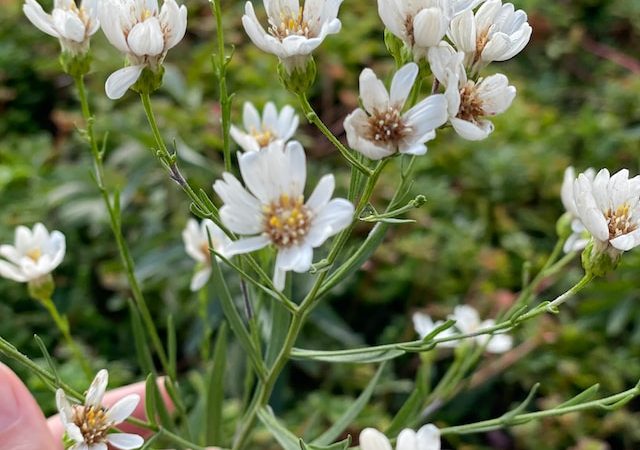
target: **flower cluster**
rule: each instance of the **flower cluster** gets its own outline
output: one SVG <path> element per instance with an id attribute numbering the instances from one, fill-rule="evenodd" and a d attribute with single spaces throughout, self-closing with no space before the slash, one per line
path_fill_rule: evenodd
<path id="1" fill-rule="evenodd" d="M 230 129 L 230 135 L 241 148 L 245 151 L 257 151 L 268 146 L 275 141 L 280 141 L 285 143 L 292 138 L 296 131 L 299 123 L 299 117 L 295 114 L 295 110 L 289 105 L 284 106 L 279 113 L 272 102 L 268 102 L 264 107 L 262 117 L 252 102 L 245 102 L 243 109 L 243 124 L 244 130 L 232 125 Z"/>

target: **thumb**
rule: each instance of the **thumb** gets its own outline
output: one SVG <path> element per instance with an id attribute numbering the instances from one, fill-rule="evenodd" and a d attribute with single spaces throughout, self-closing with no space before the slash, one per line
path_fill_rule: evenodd
<path id="1" fill-rule="evenodd" d="M 44 416 L 40 408 L 29 391 L 13 372 L 6 366 L 0 362 L 0 449 L 23 450 L 58 450 L 62 449 L 62 443 L 55 442 L 49 430 Z"/>

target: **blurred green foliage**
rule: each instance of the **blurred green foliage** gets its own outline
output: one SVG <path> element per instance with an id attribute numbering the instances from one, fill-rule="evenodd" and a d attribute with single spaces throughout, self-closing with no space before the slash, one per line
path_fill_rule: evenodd
<path id="1" fill-rule="evenodd" d="M 566 1 L 522 0 L 515 4 L 528 12 L 535 35 L 526 50 L 511 62 L 491 65 L 489 71 L 506 72 L 520 93 L 509 111 L 495 120 L 496 132 L 479 144 L 462 141 L 450 130 L 442 131 L 419 162 L 412 193 L 426 195 L 428 204 L 410 214 L 417 224 L 394 226 L 373 258 L 316 311 L 296 346 L 317 349 L 334 349 L 414 338 L 410 314 L 420 308 L 441 319 L 458 303 L 474 304 L 487 318 L 510 306 L 521 286 L 523 264 L 539 269 L 555 242 L 555 222 L 563 212 L 558 195 L 565 166 L 640 170 L 640 3 L 634 0 L 584 0 Z M 58 44 L 28 24 L 17 1 L 4 2 L 0 33 L 0 242 L 11 242 L 14 226 L 40 221 L 67 234 L 67 257 L 56 273 L 56 304 L 71 320 L 73 333 L 92 356 L 96 368 L 109 365 L 114 385 L 138 379 L 127 305 L 130 295 L 101 200 L 91 178 L 89 148 L 75 131 L 81 120 L 71 78 L 61 74 L 56 58 Z M 602 393 L 614 393 L 636 383 L 640 376 L 640 318 L 638 278 L 640 252 L 627 253 L 620 268 L 566 305 L 559 316 L 544 318 L 515 332 L 519 345 L 500 371 L 459 396 L 431 417 L 438 424 L 460 424 L 499 416 L 522 400 L 535 382 L 543 383 L 535 407 L 551 407 L 599 381 Z M 188 203 L 149 154 L 152 139 L 136 96 L 129 92 L 122 101 L 110 102 L 103 93 L 104 79 L 121 65 L 121 58 L 99 33 L 93 41 L 94 69 L 88 80 L 98 135 L 107 138 L 107 186 L 121 191 L 125 233 L 137 265 L 137 273 L 158 325 L 173 313 L 179 331 L 180 367 L 193 383 L 193 404 L 202 385 L 198 348 L 202 335 L 197 299 L 187 288 L 193 264 L 183 251 L 180 233 L 189 215 Z M 207 192 L 222 170 L 217 92 L 211 64 L 215 26 L 206 0 L 189 1 L 189 29 L 185 41 L 168 55 L 165 85 L 153 98 L 163 134 L 177 147 L 185 173 Z M 364 65 L 391 74 L 392 60 L 385 54 L 381 24 L 371 0 L 347 0 L 342 7 L 343 32 L 327 40 L 317 55 L 320 76 L 311 98 L 326 123 L 341 136 L 343 119 L 357 104 L 357 76 Z M 636 403 L 608 415 L 596 412 L 547 420 L 509 430 L 450 439 L 449 449 L 640 449 L 640 419 Z M 271 404 L 300 436 L 313 436 L 337 417 L 372 377 L 376 367 L 309 363 L 291 363 L 277 386 Z M 228 79 L 231 91 L 236 91 L 233 120 L 238 120 L 243 101 L 285 103 L 294 101 L 277 83 L 276 61 L 249 44 L 240 24 L 243 2 L 223 2 L 228 43 L 236 47 Z M 0 333 L 33 358 L 40 357 L 32 334 L 38 333 L 61 362 L 62 374 L 80 389 L 85 385 L 46 313 L 28 299 L 24 286 L 0 279 Z M 368 407 L 349 431 L 355 436 L 363 426 L 385 426 L 411 390 L 419 356 L 397 359 Z M 312 178 L 334 170 L 344 194 L 349 173 L 327 141 L 306 124 L 297 135 L 308 150 Z M 229 397 L 240 398 L 245 360 L 238 350 L 230 353 L 227 389 Z M 553 298 L 581 276 L 577 261 L 567 273 L 547 285 L 540 298 Z M 48 413 L 52 411 L 52 396 L 38 380 L 16 367 Z M 398 174 L 390 169 L 375 195 L 374 204 L 383 206 L 392 194 Z M 451 358 L 445 352 L 434 366 L 434 381 L 442 374 Z M 214 327 L 221 321 L 221 310 L 214 300 L 208 313 Z M 238 402 L 230 402 L 224 414 L 230 419 L 238 414 Z M 370 226 L 358 226 L 357 237 L 364 238 Z M 308 280 L 301 276 L 295 286 L 302 289 Z M 267 432 L 259 435 L 268 449 Z M 480 367 L 496 361 L 490 356 Z"/>

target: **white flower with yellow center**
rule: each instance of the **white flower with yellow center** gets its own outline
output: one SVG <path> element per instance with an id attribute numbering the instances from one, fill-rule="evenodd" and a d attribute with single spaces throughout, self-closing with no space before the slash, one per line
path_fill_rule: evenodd
<path id="1" fill-rule="evenodd" d="M 108 372 L 104 369 L 98 372 L 87 393 L 84 405 L 71 404 L 62 389 L 58 389 L 56 393 L 56 402 L 60 417 L 68 438 L 75 443 L 67 450 L 107 450 L 108 444 L 116 448 L 124 450 L 131 450 L 140 448 L 145 442 L 140 435 L 125 433 L 110 433 L 111 429 L 125 421 L 135 410 L 140 400 L 139 394 L 131 394 L 121 399 L 110 408 L 106 408 L 101 404 L 108 382 Z"/>
<path id="2" fill-rule="evenodd" d="M 16 227 L 14 245 L 0 245 L 0 256 L 5 259 L 0 259 L 0 276 L 19 282 L 25 282 L 36 281 L 50 274 L 63 260 L 66 249 L 65 235 L 58 231 L 49 232 L 43 224 L 37 222 L 32 229 L 22 226 Z"/>
<path id="3" fill-rule="evenodd" d="M 580 174 L 574 184 L 574 198 L 577 215 L 594 240 L 594 250 L 598 252 L 606 252 L 616 257 L 622 253 L 640 245 L 640 175 L 629 179 L 629 171 L 624 169 L 611 176 L 607 169 L 603 169 L 597 173 L 594 179 L 590 180 L 588 174 Z"/>
<path id="4" fill-rule="evenodd" d="M 563 248 L 564 252 L 567 253 L 584 249 L 589 241 L 589 234 L 579 218 L 574 196 L 574 185 L 577 178 L 573 167 L 568 167 L 565 171 L 561 191 L 561 198 L 563 205 L 570 216 L 572 233 L 566 241 Z M 584 173 L 588 180 L 593 181 L 596 174 L 594 169 L 588 168 Z"/>
<path id="5" fill-rule="evenodd" d="M 428 55 L 431 68 L 438 81 L 446 87 L 445 94 L 448 106 L 449 121 L 457 133 L 465 139 L 474 141 L 487 138 L 494 128 L 493 123 L 485 118 L 500 114 L 507 110 L 516 96 L 516 88 L 510 85 L 507 77 L 502 74 L 495 74 L 475 81 L 468 79 L 462 62 L 463 54 L 454 50 L 450 45 L 443 43 L 439 46 L 430 49 Z"/>
<path id="6" fill-rule="evenodd" d="M 273 142 L 279 140 L 285 142 L 289 140 L 293 136 L 297 129 L 299 122 L 299 117 L 295 114 L 295 110 L 287 104 L 279 113 L 272 102 L 268 102 L 265 106 L 261 117 L 255 106 L 249 102 L 245 102 L 243 109 L 243 124 L 244 130 L 232 125 L 230 131 L 231 136 L 240 147 L 245 151 L 257 151 L 266 147 Z"/>
<path id="7" fill-rule="evenodd" d="M 45 33 L 59 39 L 63 51 L 76 55 L 83 54 L 88 51 L 90 38 L 100 27 L 97 15 L 97 0 L 86 0 L 78 7 L 74 0 L 55 0 L 52 14 L 46 14 L 40 4 L 34 0 L 26 0 L 23 6 L 23 11 L 32 24 Z"/>
<path id="8" fill-rule="evenodd" d="M 337 17 L 342 0 L 306 0 L 302 8 L 298 0 L 264 0 L 264 5 L 267 13 L 269 26 L 266 31 L 258 20 L 251 2 L 247 2 L 245 6 L 245 13 L 242 20 L 246 33 L 257 47 L 266 52 L 274 54 L 281 60 L 288 72 L 298 69 L 304 69 L 309 56 L 323 41 L 327 35 L 339 33 L 342 24 Z"/>
<path id="9" fill-rule="evenodd" d="M 494 61 L 504 61 L 512 58 L 520 52 L 530 40 L 532 29 L 528 23 L 526 13 L 520 9 L 516 11 L 513 4 L 509 3 L 502 4 L 502 0 L 487 0 L 474 14 L 472 10 L 468 9 L 457 15 L 452 19 L 448 35 L 457 49 L 465 54 L 465 65 L 476 72 L 481 68 Z"/>
<path id="10" fill-rule="evenodd" d="M 184 5 L 178 7 L 176 0 L 165 0 L 160 10 L 157 0 L 104 0 L 101 5 L 100 16 L 103 32 L 112 45 L 127 56 L 130 65 L 113 73 L 106 81 L 105 89 L 108 97 L 112 99 L 119 99 L 138 80 L 144 68 L 148 68 L 155 72 L 159 69 L 168 51 L 181 41 L 186 31 L 187 19 L 187 11 Z"/>
<path id="11" fill-rule="evenodd" d="M 322 245 L 327 239 L 349 226 L 353 219 L 354 207 L 349 201 L 339 198 L 331 199 L 335 185 L 333 174 L 321 178 L 316 188 L 305 202 L 304 193 L 306 178 L 306 157 L 301 144 L 292 140 L 284 148 L 282 142 L 276 142 L 259 152 L 249 152 L 239 155 L 240 171 L 246 188 L 230 173 L 224 173 L 222 180 L 216 181 L 213 187 L 224 203 L 220 210 L 220 217 L 225 226 L 239 235 L 246 236 L 228 245 L 226 251 L 228 256 L 259 250 L 271 244 L 278 250 L 275 265 L 274 283 L 277 289 L 284 289 L 286 271 L 307 272 L 312 265 L 313 249 Z"/>
<path id="12" fill-rule="evenodd" d="M 409 63 L 395 73 L 389 92 L 371 69 L 364 69 L 360 76 L 360 95 L 364 109 L 358 108 L 345 119 L 344 124 L 349 146 L 371 159 L 377 160 L 398 153 L 417 155 L 425 155 L 427 148 L 424 143 L 435 138 L 435 129 L 444 124 L 447 119 L 447 110 L 445 98 L 440 94 L 429 96 L 404 113 L 404 107 L 419 71 L 417 64 Z"/>
<path id="13" fill-rule="evenodd" d="M 404 429 L 398 436 L 396 444 L 396 450 L 441 450 L 440 430 L 434 425 L 430 423 L 421 427 L 417 432 L 411 429 Z M 359 434 L 359 445 L 361 450 L 392 450 L 392 446 L 388 438 L 381 432 L 373 428 L 366 428 Z"/>
<path id="14" fill-rule="evenodd" d="M 463 334 L 471 334 L 493 327 L 496 322 L 492 319 L 481 321 L 477 310 L 470 306 L 466 305 L 462 305 L 454 308 L 454 312 L 447 317 L 455 321 L 455 327 Z M 496 334 L 494 335 L 479 335 L 471 338 L 479 345 L 486 346 L 486 351 L 493 353 L 503 353 L 510 350 L 513 346 L 513 341 L 512 337 L 506 334 Z M 459 343 L 463 341 L 455 341 Z"/>
<path id="15" fill-rule="evenodd" d="M 226 247 L 231 241 L 219 227 L 214 222 L 209 219 L 205 219 L 199 223 L 194 219 L 190 219 L 182 232 L 182 236 L 186 251 L 189 256 L 197 262 L 196 271 L 191 280 L 190 289 L 195 292 L 201 289 L 206 283 L 210 277 L 211 273 L 211 258 L 210 245 L 218 253 L 225 256 Z"/>

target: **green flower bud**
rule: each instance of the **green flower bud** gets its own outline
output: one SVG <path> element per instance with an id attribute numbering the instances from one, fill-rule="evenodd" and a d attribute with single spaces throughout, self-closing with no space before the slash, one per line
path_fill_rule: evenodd
<path id="1" fill-rule="evenodd" d="M 559 238 L 563 240 L 567 239 L 573 234 L 572 225 L 573 218 L 571 214 L 567 212 L 562 215 L 558 220 L 556 224 L 556 232 Z"/>
<path id="2" fill-rule="evenodd" d="M 289 66 L 279 62 L 278 69 L 278 74 L 283 85 L 291 92 L 297 94 L 302 94 L 308 91 L 313 85 L 315 81 L 317 73 L 317 69 L 313 57 L 310 57 L 299 65 Z"/>
<path id="3" fill-rule="evenodd" d="M 606 248 L 598 248 L 602 246 L 592 239 L 584 250 L 581 257 L 583 267 L 586 273 L 598 277 L 603 276 L 616 269 L 620 261 L 622 253 L 610 246 Z"/>

